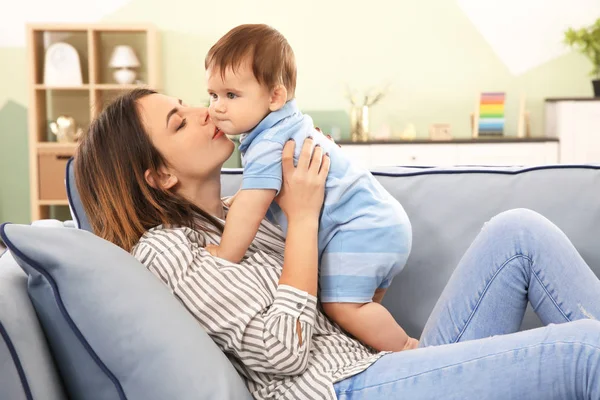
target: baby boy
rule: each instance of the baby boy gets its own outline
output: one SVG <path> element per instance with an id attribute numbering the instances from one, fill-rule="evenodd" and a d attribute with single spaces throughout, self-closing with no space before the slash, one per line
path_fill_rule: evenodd
<path id="1" fill-rule="evenodd" d="M 219 129 L 230 135 L 240 135 L 240 149 L 244 170 L 242 187 L 228 213 L 220 245 L 211 249 L 211 254 L 238 263 L 245 254 L 282 184 L 282 148 L 290 138 L 301 145 L 308 135 L 329 154 L 331 162 L 330 171 L 326 182 L 324 206 L 320 221 L 319 233 L 320 287 L 319 298 L 327 315 L 350 334 L 377 350 L 400 351 L 414 343 L 380 302 L 393 277 L 401 271 L 407 260 L 412 245 L 412 232 L 409 220 L 403 208 L 366 169 L 360 168 L 334 144 L 315 128 L 310 117 L 302 114 L 295 101 L 296 67 L 294 54 L 286 39 L 269 25 L 240 25 L 226 34 L 210 49 L 205 61 L 208 91 L 210 98 L 210 116 Z M 282 211 L 273 205 L 271 211 L 285 233 L 287 224 Z M 295 157 L 297 162 L 301 146 L 297 146 Z"/>

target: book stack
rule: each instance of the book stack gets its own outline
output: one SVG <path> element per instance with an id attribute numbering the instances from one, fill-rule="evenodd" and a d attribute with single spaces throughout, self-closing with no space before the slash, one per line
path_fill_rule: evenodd
<path id="1" fill-rule="evenodd" d="M 478 120 L 476 124 L 478 131 L 478 136 L 501 136 L 504 134 L 505 116 L 505 93 L 497 92 L 490 92 L 486 93 L 481 93 L 479 104 Z"/>

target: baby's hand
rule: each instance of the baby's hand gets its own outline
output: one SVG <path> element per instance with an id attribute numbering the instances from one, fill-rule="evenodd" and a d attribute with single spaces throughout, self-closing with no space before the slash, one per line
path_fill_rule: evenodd
<path id="1" fill-rule="evenodd" d="M 240 193 L 241 189 L 235 193 L 235 194 L 224 201 L 224 203 L 227 207 L 231 207 L 237 195 Z"/>
<path id="2" fill-rule="evenodd" d="M 407 341 L 402 351 L 410 350 L 418 348 L 419 345 L 419 341 L 416 339 L 409 337 L 408 337 Z"/>
<path id="3" fill-rule="evenodd" d="M 211 255 L 215 257 L 219 257 L 218 253 L 219 249 L 219 246 L 217 245 L 210 244 L 205 247 L 205 248 Z"/>

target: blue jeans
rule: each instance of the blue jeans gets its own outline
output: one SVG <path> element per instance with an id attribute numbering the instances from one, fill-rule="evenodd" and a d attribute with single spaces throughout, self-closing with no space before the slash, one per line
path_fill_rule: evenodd
<path id="1" fill-rule="evenodd" d="M 339 399 L 387 399 L 600 399 L 600 325 L 595 316 L 600 316 L 600 282 L 581 257 L 563 232 L 541 215 L 528 210 L 518 209 L 499 214 L 487 223 L 461 260 L 438 301 L 424 329 L 418 349 L 385 355 L 365 371 L 335 384 L 335 389 Z M 545 327 L 517 332 L 529 301 Z"/>

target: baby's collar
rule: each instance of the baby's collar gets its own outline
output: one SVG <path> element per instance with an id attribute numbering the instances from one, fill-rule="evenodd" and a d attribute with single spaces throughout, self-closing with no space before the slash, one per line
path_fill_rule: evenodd
<path id="1" fill-rule="evenodd" d="M 285 118 L 300 112 L 295 98 L 287 102 L 281 109 L 270 113 L 254 128 L 246 134 L 243 134 L 240 143 L 239 151 L 243 152 L 247 149 L 255 137 L 265 130 L 272 127 Z"/>

